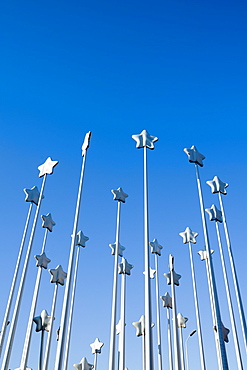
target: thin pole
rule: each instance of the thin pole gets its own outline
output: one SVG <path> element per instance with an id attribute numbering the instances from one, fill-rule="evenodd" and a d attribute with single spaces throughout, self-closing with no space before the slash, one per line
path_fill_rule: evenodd
<path id="1" fill-rule="evenodd" d="M 197 295 L 197 291 L 195 275 L 194 266 L 192 249 L 191 242 L 189 242 L 189 249 L 190 259 L 192 278 L 193 289 L 194 295 L 194 299 L 196 314 L 197 327 L 198 333 L 198 337 L 200 354 L 201 368 L 202 370 L 206 370 L 204 353 L 202 335 L 201 326 L 199 308 L 198 299 Z"/>
<path id="2" fill-rule="evenodd" d="M 159 254 L 155 253 L 155 260 L 156 278 L 156 308 L 157 326 L 157 335 L 158 353 L 158 369 L 161 370 L 162 370 L 162 360 L 161 341 L 161 336 L 160 317 L 160 310 L 159 291 L 158 270 L 158 255 Z"/>
<path id="3" fill-rule="evenodd" d="M 37 222 L 41 204 L 43 194 L 46 180 L 47 174 L 44 174 L 43 180 L 39 197 L 38 203 L 35 214 L 31 232 L 29 242 L 27 249 L 24 265 L 20 282 L 15 305 L 9 333 L 5 351 L 1 370 L 9 370 L 9 363 L 11 355 L 13 344 L 17 323 L 21 304 L 24 287 L 30 256 L 31 251 L 35 233 Z"/>
<path id="4" fill-rule="evenodd" d="M 185 349 L 186 365 L 186 370 L 189 370 L 189 365 L 188 350 L 188 342 L 189 338 L 195 334 L 196 332 L 196 330 L 193 330 L 189 335 L 186 340 L 185 343 Z"/>
<path id="5" fill-rule="evenodd" d="M 119 370 L 124 370 L 125 368 L 125 308 L 126 288 L 126 274 L 124 273 L 122 274 L 121 289 L 121 311 L 120 316 L 121 328 L 119 336 Z"/>
<path id="6" fill-rule="evenodd" d="M 173 370 L 173 364 L 172 347 L 172 343 L 171 332 L 170 315 L 170 310 L 168 306 L 167 308 L 167 313 L 168 329 L 168 344 L 169 360 L 170 370 Z"/>
<path id="7" fill-rule="evenodd" d="M 245 316 L 241 295 L 238 280 L 234 259 L 232 251 L 229 233 L 227 224 L 225 214 L 222 198 L 220 192 L 218 193 L 219 197 L 219 200 L 222 214 L 223 222 L 225 233 L 228 250 L 228 251 L 230 262 L 233 278 L 236 296 L 237 298 L 238 307 L 240 318 L 242 329 L 244 340 L 246 351 L 247 353 L 247 329 Z"/>
<path id="8" fill-rule="evenodd" d="M 233 337 L 234 341 L 236 355 L 238 367 L 239 370 L 243 370 L 243 366 L 242 362 L 241 355 L 238 338 L 237 331 L 234 314 L 231 297 L 230 290 L 227 273 L 224 256 L 223 251 L 222 244 L 219 227 L 217 220 L 215 223 L 218 241 L 219 246 L 222 265 L 223 272 L 226 291 L 230 316 L 232 328 Z"/>
<path id="9" fill-rule="evenodd" d="M 7 304 L 5 312 L 5 314 L 2 326 L 0 336 L 0 357 L 1 357 L 6 331 L 9 319 L 9 315 L 12 304 L 16 283 L 20 265 L 22 255 L 25 241 L 29 224 L 33 203 L 31 202 L 29 206 L 29 208 L 23 233 L 18 256 L 14 273 L 11 286 Z"/>
<path id="10" fill-rule="evenodd" d="M 183 341 L 183 339 L 182 326 L 180 328 L 180 348 L 181 358 L 182 370 L 185 370 L 184 352 Z"/>
<path id="11" fill-rule="evenodd" d="M 208 257 L 208 279 L 209 289 L 210 291 L 210 284 L 212 288 L 212 299 L 210 299 L 213 320 L 213 322 L 215 318 L 214 326 L 216 327 L 215 333 L 216 349 L 218 345 L 219 340 L 219 353 L 217 350 L 218 358 L 218 364 L 219 368 L 224 370 L 228 370 L 228 365 L 226 352 L 225 345 L 222 333 L 222 324 L 219 305 L 214 273 L 211 255 L 210 251 L 210 247 L 208 234 L 205 215 L 203 198 L 200 179 L 199 174 L 198 166 L 195 162 L 197 183 L 199 196 L 200 205 L 204 236 L 206 249 Z"/>
<path id="12" fill-rule="evenodd" d="M 43 355 L 44 339 L 44 331 L 42 328 L 41 333 L 41 339 L 40 350 L 39 365 L 39 370 L 42 370 Z"/>
<path id="13" fill-rule="evenodd" d="M 98 354 L 96 350 L 94 358 L 94 365 L 93 369 L 96 370 L 97 370 L 97 362 Z"/>
<path id="14" fill-rule="evenodd" d="M 181 360 L 179 347 L 178 336 L 177 314 L 176 305 L 176 300 L 174 282 L 174 268 L 173 268 L 170 263 L 171 284 L 172 303 L 173 317 L 173 330 L 174 350 L 174 356 L 175 370 L 180 370 L 182 369 L 181 364 Z M 173 258 L 170 254 L 170 259 Z"/>

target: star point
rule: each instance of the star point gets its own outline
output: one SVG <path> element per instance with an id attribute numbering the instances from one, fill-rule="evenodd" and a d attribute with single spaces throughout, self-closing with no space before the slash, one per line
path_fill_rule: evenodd
<path id="1" fill-rule="evenodd" d="M 38 205 L 39 197 L 40 197 L 40 193 L 36 185 L 30 189 L 24 188 L 23 190 L 26 195 L 25 200 L 27 202 L 31 202 L 37 205 Z M 44 198 L 43 194 L 42 196 L 42 200 Z"/>
<path id="2" fill-rule="evenodd" d="M 136 148 L 142 148 L 146 147 L 153 150 L 155 148 L 154 145 L 155 142 L 158 141 L 158 137 L 152 136 L 146 131 L 148 130 L 144 130 L 138 135 L 132 135 L 132 137 L 136 142 Z"/>
<path id="3" fill-rule="evenodd" d="M 99 338 L 96 338 L 94 342 L 95 343 L 90 344 L 90 346 L 92 349 L 92 354 L 98 353 L 99 354 L 101 353 L 101 349 L 104 345 L 104 343 L 99 341 Z"/>
<path id="4" fill-rule="evenodd" d="M 81 361 L 77 364 L 75 364 L 73 365 L 76 370 L 92 370 L 94 366 L 91 364 L 89 364 L 86 358 L 87 357 L 83 357 Z"/>
<path id="5" fill-rule="evenodd" d="M 214 176 L 213 180 L 206 181 L 206 185 L 207 183 L 211 188 L 212 193 L 221 193 L 225 195 L 227 194 L 226 188 L 230 185 L 226 183 L 221 181 L 218 176 Z"/>
<path id="6" fill-rule="evenodd" d="M 151 252 L 156 254 L 160 256 L 161 256 L 161 249 L 163 249 L 163 247 L 159 244 L 157 239 L 154 239 L 153 242 L 149 242 L 149 244 L 151 248 Z"/>
<path id="7" fill-rule="evenodd" d="M 125 246 L 124 248 L 119 242 L 118 249 L 118 255 L 121 257 L 123 257 L 123 251 L 125 250 Z M 115 243 L 109 244 L 109 248 L 110 247 L 112 252 L 110 253 L 113 255 L 115 255 L 116 247 L 116 241 Z"/>
<path id="8" fill-rule="evenodd" d="M 118 265 L 118 273 L 120 274 L 124 274 L 131 275 L 131 270 L 134 266 L 128 263 L 127 261 L 128 260 L 123 257 L 122 258 L 121 264 L 120 262 Z"/>
<path id="9" fill-rule="evenodd" d="M 194 145 L 190 148 L 185 148 L 184 151 L 188 156 L 188 158 L 189 162 L 198 164 L 199 166 L 203 167 L 203 161 L 206 157 L 198 151 L 196 147 Z"/>
<path id="10" fill-rule="evenodd" d="M 51 261 L 46 255 L 44 251 L 41 255 L 36 255 L 33 257 L 37 260 L 36 265 L 37 267 L 41 267 L 45 269 L 47 269 L 47 266 Z"/>
<path id="11" fill-rule="evenodd" d="M 42 222 L 42 226 L 43 228 L 47 228 L 51 233 L 52 231 L 53 226 L 57 225 L 56 224 L 52 219 L 51 213 L 46 214 L 48 215 L 41 215 Z"/>
<path id="12" fill-rule="evenodd" d="M 47 174 L 52 174 L 53 172 L 53 168 L 60 162 L 56 161 L 52 161 L 51 157 L 48 157 L 44 163 L 38 167 L 39 172 L 40 170 L 39 177 L 42 177 Z"/>
<path id="13" fill-rule="evenodd" d="M 166 292 L 165 295 L 160 297 L 160 299 L 161 299 L 163 303 L 163 307 L 171 308 L 172 310 L 172 297 L 168 294 L 170 293 Z"/>
<path id="14" fill-rule="evenodd" d="M 196 242 L 196 238 L 198 235 L 198 233 L 197 232 L 193 232 L 189 227 L 186 227 L 185 231 L 178 234 L 183 238 L 183 243 L 185 244 L 190 242 L 195 244 Z"/>
<path id="15" fill-rule="evenodd" d="M 214 204 L 211 206 L 212 207 L 204 210 L 209 214 L 209 217 L 210 221 L 217 221 L 221 223 L 223 222 L 222 213 Z"/>
<path id="16" fill-rule="evenodd" d="M 51 276 L 50 282 L 53 283 L 57 283 L 61 285 L 64 285 L 64 281 L 67 277 L 67 273 L 64 272 L 61 265 L 59 265 L 54 269 L 49 269 L 49 274 L 50 272 Z"/>
<path id="17" fill-rule="evenodd" d="M 114 196 L 114 198 L 112 199 L 120 201 L 124 203 L 125 203 L 125 200 L 128 196 L 128 194 L 124 193 L 121 187 L 119 187 L 119 188 L 115 190 L 111 190 L 111 191 Z"/>

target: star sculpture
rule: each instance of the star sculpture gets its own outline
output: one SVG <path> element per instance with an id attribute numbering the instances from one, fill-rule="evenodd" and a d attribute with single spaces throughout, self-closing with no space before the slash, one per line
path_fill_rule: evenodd
<path id="1" fill-rule="evenodd" d="M 124 248 L 119 242 L 118 249 L 118 255 L 121 257 L 123 257 L 123 251 L 125 250 L 125 246 Z M 112 253 L 110 254 L 115 255 L 116 245 L 116 243 L 112 243 L 114 244 L 109 244 L 110 249 L 111 247 Z"/>
<path id="2" fill-rule="evenodd" d="M 199 166 L 203 167 L 203 161 L 205 158 L 205 156 L 198 152 L 197 148 L 193 145 L 189 150 L 189 148 L 185 148 L 184 151 L 188 156 L 189 162 L 198 164 Z"/>
<path id="3" fill-rule="evenodd" d="M 226 188 L 230 185 L 226 183 L 225 183 L 220 180 L 218 176 L 215 176 L 213 179 L 213 180 L 206 181 L 206 185 L 207 183 L 211 188 L 212 193 L 219 193 L 219 192 L 225 195 L 227 194 Z"/>
<path id="4" fill-rule="evenodd" d="M 174 270 L 173 272 L 174 284 L 178 286 L 179 286 L 179 280 L 181 277 L 181 275 L 177 274 Z M 164 273 L 164 275 L 167 279 L 167 284 L 170 285 L 171 285 L 171 272 L 167 272 L 169 273 Z"/>
<path id="5" fill-rule="evenodd" d="M 161 249 L 163 249 L 163 247 L 159 244 L 157 239 L 154 239 L 152 243 L 151 241 L 149 244 L 151 248 L 151 252 L 159 255 L 160 257 L 161 255 Z"/>
<path id="6" fill-rule="evenodd" d="M 150 266 L 150 279 L 154 279 L 156 271 L 154 268 L 153 270 Z M 145 276 L 145 271 L 143 273 Z"/>
<path id="7" fill-rule="evenodd" d="M 56 224 L 52 219 L 51 213 L 49 213 L 45 216 L 46 215 L 41 215 L 42 222 L 42 226 L 43 228 L 47 228 L 51 233 L 52 231 L 53 226 L 57 225 Z"/>
<path id="8" fill-rule="evenodd" d="M 170 293 L 166 292 L 165 295 L 160 297 L 163 302 L 163 307 L 171 308 L 172 310 L 172 297 L 168 294 Z"/>
<path id="9" fill-rule="evenodd" d="M 44 163 L 38 167 L 39 172 L 40 170 L 39 177 L 43 177 L 46 174 L 52 174 L 53 172 L 53 168 L 60 162 L 56 161 L 52 161 L 51 157 L 48 157 Z"/>
<path id="10" fill-rule="evenodd" d="M 49 269 L 49 274 L 50 272 L 51 276 L 50 282 L 53 283 L 57 283 L 61 285 L 64 285 L 64 281 L 67 277 L 67 273 L 64 272 L 61 265 L 59 265 L 54 269 Z"/>
<path id="11" fill-rule="evenodd" d="M 39 205 L 38 204 L 40 193 L 36 185 L 30 189 L 25 188 L 23 190 L 26 195 L 25 200 L 27 202 L 31 202 L 37 205 Z M 42 200 L 44 197 L 45 196 L 42 196 Z"/>
<path id="12" fill-rule="evenodd" d="M 118 273 L 121 274 L 125 274 L 130 275 L 131 273 L 130 271 L 134 266 L 128 263 L 126 259 L 123 256 L 122 259 L 121 263 L 118 264 Z"/>
<path id="13" fill-rule="evenodd" d="M 230 332 L 230 330 L 228 328 L 224 327 L 223 323 L 220 324 L 222 324 L 222 328 L 223 338 L 226 343 L 230 342 L 229 341 L 228 335 Z"/>
<path id="14" fill-rule="evenodd" d="M 202 261 L 207 259 L 207 251 L 206 250 L 202 250 L 197 252 L 200 256 L 201 260 Z M 210 250 L 211 254 L 215 253 L 214 252 L 214 250 Z"/>
<path id="15" fill-rule="evenodd" d="M 44 251 L 41 255 L 36 255 L 33 257 L 37 260 L 36 265 L 37 267 L 41 267 L 45 269 L 47 269 L 48 262 L 49 264 L 51 261 L 46 255 Z"/>
<path id="16" fill-rule="evenodd" d="M 90 344 L 90 346 L 92 349 L 92 354 L 99 353 L 99 354 L 101 353 L 101 349 L 104 345 L 104 343 L 100 342 L 98 338 L 96 338 L 94 342 L 95 343 Z"/>
<path id="17" fill-rule="evenodd" d="M 76 370 L 92 370 L 94 366 L 93 365 L 88 363 L 86 357 L 83 357 L 81 361 L 79 362 L 81 363 L 75 364 L 73 365 Z"/>
<path id="18" fill-rule="evenodd" d="M 152 136 L 145 130 L 144 130 L 138 135 L 132 135 L 132 137 L 136 142 L 136 148 L 142 148 L 146 147 L 153 150 L 154 148 L 154 142 L 158 141 L 158 137 Z"/>
<path id="19" fill-rule="evenodd" d="M 196 238 L 198 235 L 198 233 L 197 232 L 193 232 L 189 227 L 186 227 L 185 231 L 178 234 L 183 238 L 183 243 L 185 244 L 190 242 L 192 243 L 196 243 Z"/>
<path id="20" fill-rule="evenodd" d="M 184 317 L 183 316 L 181 313 L 178 313 L 177 318 L 178 327 L 186 328 L 186 323 L 188 320 L 188 318 Z"/>
<path id="21" fill-rule="evenodd" d="M 222 212 L 220 210 L 219 211 L 215 205 L 212 205 L 211 208 L 205 209 L 205 210 L 209 215 L 210 221 L 217 221 L 222 223 L 223 221 L 222 216 Z"/>
<path id="22" fill-rule="evenodd" d="M 34 317 L 33 321 L 35 322 L 36 326 L 36 332 L 43 330 L 49 331 L 50 330 L 51 320 L 51 316 L 48 316 L 48 314 L 46 310 L 43 310 L 40 315 L 41 316 Z"/>
<path id="23" fill-rule="evenodd" d="M 119 188 L 115 190 L 111 190 L 111 191 L 114 196 L 114 198 L 112 199 L 120 201 L 124 203 L 125 203 L 125 200 L 128 196 L 128 194 L 124 193 L 121 187 L 119 187 Z"/>
<path id="24" fill-rule="evenodd" d="M 140 319 L 138 320 L 140 321 L 134 322 L 132 324 L 136 329 L 136 336 L 142 336 L 145 332 L 145 317 L 143 314 Z M 151 328 L 153 328 L 155 324 L 153 322 L 151 325 Z"/>
<path id="25" fill-rule="evenodd" d="M 89 237 L 85 236 L 81 230 L 76 234 L 76 236 L 75 245 L 82 246 L 80 247 L 85 247 L 85 243 L 89 240 Z"/>
<path id="26" fill-rule="evenodd" d="M 86 152 L 89 147 L 90 143 L 91 135 L 92 134 L 90 130 L 89 132 L 86 133 L 83 144 L 82 145 L 82 156 L 85 156 Z"/>

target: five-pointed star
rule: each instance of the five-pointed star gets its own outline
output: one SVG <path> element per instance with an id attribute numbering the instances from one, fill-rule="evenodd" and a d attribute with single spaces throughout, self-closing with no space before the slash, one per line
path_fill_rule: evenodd
<path id="1" fill-rule="evenodd" d="M 214 204 L 211 206 L 212 207 L 204 210 L 209 214 L 210 221 L 217 221 L 222 223 L 223 221 L 222 217 L 222 213 L 221 211 L 217 209 L 217 208 Z"/>
<path id="2" fill-rule="evenodd" d="M 150 266 L 150 279 L 154 279 L 156 271 L 154 268 L 153 270 Z M 145 271 L 143 273 L 145 276 Z"/>
<path id="3" fill-rule="evenodd" d="M 173 270 L 173 274 L 174 284 L 178 286 L 179 286 L 179 280 L 181 277 L 182 276 L 178 274 L 174 271 Z M 170 285 L 171 285 L 171 272 L 167 272 L 169 273 L 164 273 L 164 275 L 167 279 L 167 284 Z"/>
<path id="4" fill-rule="evenodd" d="M 48 316 L 48 314 L 46 310 L 43 310 L 40 315 L 41 316 L 36 317 L 35 316 L 33 320 L 36 324 L 36 332 L 43 330 L 49 331 L 50 330 L 51 320 L 51 316 Z"/>
<path id="5" fill-rule="evenodd" d="M 178 313 L 177 317 L 177 321 L 178 327 L 186 328 L 186 323 L 188 320 L 188 318 L 184 317 L 183 316 L 181 313 Z"/>
<path id="6" fill-rule="evenodd" d="M 96 338 L 94 342 L 95 343 L 90 344 L 90 346 L 92 349 L 92 354 L 99 353 L 99 354 L 101 353 L 101 349 L 104 345 L 104 343 L 100 342 L 98 338 Z"/>
<path id="7" fill-rule="evenodd" d="M 51 233 L 52 231 L 53 226 L 57 225 L 56 224 L 52 219 L 51 213 L 49 213 L 45 216 L 46 215 L 41 215 L 41 218 L 43 222 L 42 221 L 42 226 L 43 228 L 47 228 Z"/>
<path id="8" fill-rule="evenodd" d="M 207 251 L 206 250 L 202 250 L 197 252 L 200 256 L 201 260 L 202 261 L 207 259 Z M 213 250 L 210 251 L 212 255 L 214 252 L 214 250 Z"/>
<path id="9" fill-rule="evenodd" d="M 90 130 L 89 132 L 86 133 L 83 144 L 82 145 L 82 156 L 84 156 L 85 155 L 88 148 L 89 148 L 91 135 L 92 134 Z"/>
<path id="10" fill-rule="evenodd" d="M 185 148 L 184 151 L 188 156 L 189 162 L 198 164 L 199 165 L 202 167 L 203 167 L 203 162 L 202 162 L 205 158 L 205 156 L 198 152 L 197 148 L 193 145 L 189 150 L 189 148 Z"/>
<path id="11" fill-rule="evenodd" d="M 159 255 L 160 257 L 161 255 L 161 249 L 163 249 L 163 247 L 159 244 L 157 239 L 154 239 L 152 243 L 151 241 L 149 244 L 151 248 L 151 252 Z"/>
<path id="12" fill-rule="evenodd" d="M 37 205 L 39 205 L 38 204 L 40 193 L 36 185 L 30 189 L 25 188 L 24 190 L 23 188 L 25 195 L 26 193 L 25 201 L 28 202 L 32 202 Z M 42 200 L 44 197 L 45 196 L 42 196 Z"/>
<path id="13" fill-rule="evenodd" d="M 163 302 L 163 307 L 171 308 L 172 310 L 172 297 L 168 294 L 170 293 L 166 292 L 165 295 L 160 297 Z"/>
<path id="14" fill-rule="evenodd" d="M 227 194 L 226 188 L 229 186 L 228 184 L 221 181 L 218 176 L 215 176 L 213 179 L 205 182 L 211 187 L 212 193 L 219 193 L 219 192 L 225 195 L 226 194 Z"/>
<path id="15" fill-rule="evenodd" d="M 124 193 L 121 187 L 119 187 L 119 188 L 115 190 L 111 190 L 111 191 L 114 196 L 114 198 L 112 199 L 120 201 L 124 203 L 125 203 L 125 200 L 128 196 L 128 194 Z"/>
<path id="16" fill-rule="evenodd" d="M 47 269 L 48 262 L 49 264 L 51 261 L 46 255 L 44 251 L 41 255 L 36 255 L 33 257 L 37 260 L 36 265 L 36 266 L 41 267 L 45 269 Z"/>
<path id="17" fill-rule="evenodd" d="M 68 278 L 67 277 L 67 273 L 64 272 L 61 265 L 59 265 L 54 269 L 49 269 L 49 274 L 50 272 L 51 276 L 50 282 L 53 283 L 59 283 L 60 285 L 64 285 L 64 279 Z"/>
<path id="18" fill-rule="evenodd" d="M 193 232 L 189 227 L 186 227 L 185 231 L 178 234 L 183 238 L 183 242 L 184 244 L 187 243 L 191 242 L 192 243 L 196 243 L 196 238 L 198 235 L 198 233 L 197 232 Z"/>
<path id="19" fill-rule="evenodd" d="M 143 314 L 140 319 L 138 320 L 140 321 L 134 322 L 132 324 L 136 329 L 136 336 L 138 336 L 138 337 L 143 335 L 144 334 L 145 324 L 145 317 Z"/>
<path id="20" fill-rule="evenodd" d="M 85 247 L 85 243 L 89 240 L 89 237 L 85 236 L 81 230 L 76 234 L 76 236 L 75 245 L 82 246 L 80 247 Z"/>
<path id="21" fill-rule="evenodd" d="M 121 257 L 123 257 L 123 251 L 125 250 L 125 246 L 124 248 L 119 242 L 118 249 L 118 255 Z M 112 253 L 110 254 L 115 255 L 116 247 L 116 242 L 112 244 L 109 244 L 110 249 L 111 247 Z"/>
<path id="22" fill-rule="evenodd" d="M 127 261 L 128 260 L 123 257 L 122 258 L 121 264 L 120 262 L 118 265 L 118 273 L 121 274 L 125 274 L 130 275 L 131 273 L 130 271 L 134 266 L 128 263 Z"/>
<path id="23" fill-rule="evenodd" d="M 154 149 L 154 142 L 158 141 L 158 137 L 152 136 L 146 131 L 148 130 L 144 130 L 138 135 L 132 135 L 132 137 L 136 142 L 136 148 L 141 148 L 146 147 L 150 149 Z"/>
<path id="24" fill-rule="evenodd" d="M 92 370 L 94 366 L 93 365 L 88 363 L 86 357 L 83 357 L 81 361 L 79 362 L 81 363 L 75 364 L 73 365 L 76 370 Z"/>
<path id="25" fill-rule="evenodd" d="M 53 172 L 53 168 L 60 162 L 56 161 L 52 161 L 51 157 L 48 157 L 44 163 L 38 167 L 39 172 L 40 170 L 39 177 L 43 177 L 46 174 L 52 174 Z"/>

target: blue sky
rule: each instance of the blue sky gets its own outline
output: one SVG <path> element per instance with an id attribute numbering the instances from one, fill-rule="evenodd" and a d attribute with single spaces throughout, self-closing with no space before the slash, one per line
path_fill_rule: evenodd
<path id="1" fill-rule="evenodd" d="M 56 224 L 47 244 L 47 255 L 51 260 L 50 269 L 61 263 L 66 271 L 81 159 L 81 146 L 86 131 L 93 131 L 88 157 L 79 226 L 90 239 L 81 253 L 69 369 L 84 356 L 93 361 L 89 345 L 98 336 L 105 344 L 99 359 L 99 367 L 106 370 L 108 361 L 113 260 L 108 244 L 114 242 L 116 209 L 110 190 L 122 186 L 129 197 L 122 209 L 121 242 L 126 248 L 125 258 L 135 266 L 127 282 L 127 341 L 126 364 L 129 370 L 141 370 L 141 339 L 136 337 L 131 322 L 138 320 L 143 313 L 143 284 L 142 151 L 136 149 L 131 136 L 145 129 L 159 138 L 154 151 L 149 151 L 150 240 L 156 238 L 164 248 L 160 260 L 160 289 L 162 294 L 170 290 L 162 274 L 168 271 L 168 253 L 174 254 L 176 271 L 182 275 L 181 285 L 177 290 L 178 310 L 189 319 L 185 337 L 195 328 L 195 319 L 188 252 L 177 234 L 189 226 L 200 234 L 194 252 L 204 247 L 194 170 L 182 150 L 194 144 L 206 157 L 205 166 L 201 171 L 206 208 L 218 202 L 204 182 L 216 175 L 230 184 L 229 193 L 224 199 L 244 303 L 247 291 L 244 283 L 245 255 L 245 209 L 247 205 L 243 185 L 246 181 L 245 167 L 246 145 L 246 109 L 247 75 L 246 65 L 247 7 L 244 1 L 144 1 L 124 2 L 102 1 L 66 1 L 20 2 L 11 0 L 0 2 L 0 81 L 1 154 L 3 163 L 1 182 L 1 222 L 4 263 L 1 273 L 4 281 L 0 314 L 3 315 L 28 206 L 24 201 L 23 187 L 41 186 L 37 168 L 48 156 L 60 161 L 53 174 L 48 179 L 41 214 L 51 212 Z M 203 331 L 208 368 L 215 368 L 214 343 L 205 268 L 195 254 L 195 263 L 203 322 Z M 19 364 L 36 271 L 35 263 L 30 261 L 28 281 L 23 300 L 19 326 L 10 367 L 15 369 Z M 230 324 L 214 227 L 210 223 L 209 228 L 212 248 L 216 250 L 214 259 L 224 324 L 230 328 Z M 43 308 L 50 312 L 52 289 L 48 275 L 43 274 L 42 291 L 37 307 L 37 315 Z M 191 354 L 190 369 L 199 369 L 198 345 L 196 335 L 190 341 Z M 38 334 L 34 333 L 29 364 L 34 370 L 37 366 Z M 167 365 L 166 338 L 166 314 L 162 311 L 164 365 Z M 40 253 L 43 229 L 38 227 L 32 255 Z M 232 337 L 227 347 L 230 368 L 236 367 Z M 244 358 L 245 354 L 238 319 L 239 335 Z M 59 325 L 59 309 L 55 326 Z M 59 298 L 62 303 L 62 288 Z"/>

